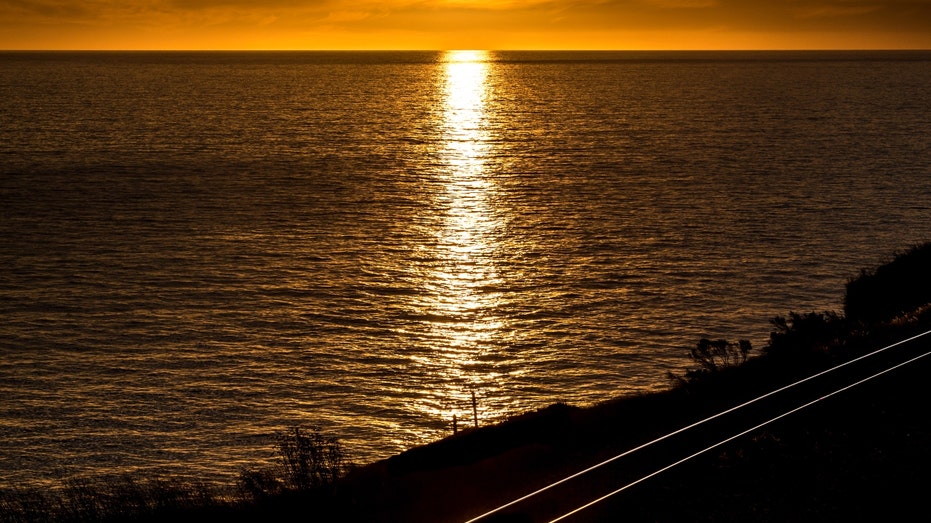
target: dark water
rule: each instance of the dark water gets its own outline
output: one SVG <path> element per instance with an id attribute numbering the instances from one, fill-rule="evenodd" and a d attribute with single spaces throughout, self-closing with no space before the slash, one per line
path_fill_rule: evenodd
<path id="1" fill-rule="evenodd" d="M 914 243 L 931 239 L 931 53 L 495 53 L 469 56 L 439 53 L 6 53 L 0 61 L 0 484 L 38 484 L 84 474 L 143 472 L 225 481 L 269 456 L 269 434 L 288 425 L 314 424 L 339 437 L 362 463 L 450 433 L 453 414 L 470 420 L 472 391 L 483 423 L 557 401 L 587 405 L 622 393 L 666 387 L 666 373 L 687 368 L 686 350 L 702 336 L 748 338 L 762 347 L 777 313 L 840 308 L 845 279 Z"/>

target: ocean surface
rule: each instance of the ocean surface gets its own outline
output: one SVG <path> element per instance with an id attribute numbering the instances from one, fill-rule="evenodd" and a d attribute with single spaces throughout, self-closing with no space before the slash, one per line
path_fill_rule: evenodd
<path id="1" fill-rule="evenodd" d="M 379 53 L 0 53 L 0 486 L 49 486 L 78 477 L 132 473 L 232 483 L 242 468 L 270 462 L 275 432 L 296 425 L 315 426 L 339 439 L 360 464 L 451 434 L 453 417 L 471 426 L 473 392 L 481 425 L 559 401 L 584 406 L 620 395 L 668 387 L 667 374 L 690 368 L 687 352 L 701 337 L 749 338 L 757 350 L 766 344 L 772 316 L 841 308 L 845 281 L 916 243 L 931 239 L 931 52 L 688 53 L 393 52 Z"/>

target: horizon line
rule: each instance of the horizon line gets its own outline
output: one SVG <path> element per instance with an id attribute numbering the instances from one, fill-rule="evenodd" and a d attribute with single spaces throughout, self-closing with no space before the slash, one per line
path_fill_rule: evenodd
<path id="1" fill-rule="evenodd" d="M 0 52 L 219 52 L 237 52 L 241 53 L 256 52 L 437 52 L 460 51 L 509 52 L 653 52 L 661 53 L 720 52 L 931 52 L 931 48 L 867 47 L 861 48 L 735 48 L 721 49 L 715 48 L 693 49 L 622 49 L 600 48 L 512 48 L 493 49 L 471 48 L 410 48 L 388 49 L 367 48 L 363 49 L 341 48 L 310 48 L 306 49 L 284 48 L 252 49 L 197 48 L 125 48 L 121 49 L 99 48 L 10 48 L 0 49 Z"/>

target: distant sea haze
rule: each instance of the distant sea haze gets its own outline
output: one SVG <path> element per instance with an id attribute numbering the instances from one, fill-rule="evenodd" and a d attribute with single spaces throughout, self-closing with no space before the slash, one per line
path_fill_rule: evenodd
<path id="1" fill-rule="evenodd" d="M 273 459 L 272 434 L 291 425 L 312 425 L 340 439 L 361 464 L 451 434 L 453 417 L 471 425 L 473 392 L 480 425 L 559 401 L 582 405 L 668 386 L 667 375 L 690 368 L 687 352 L 702 337 L 751 340 L 757 350 L 766 343 L 772 317 L 794 311 L 840 310 L 846 279 L 931 236 L 931 52 L 788 53 L 22 53 L 0 54 L 0 486 L 51 485 L 74 477 L 134 473 L 231 483 L 241 469 Z"/>

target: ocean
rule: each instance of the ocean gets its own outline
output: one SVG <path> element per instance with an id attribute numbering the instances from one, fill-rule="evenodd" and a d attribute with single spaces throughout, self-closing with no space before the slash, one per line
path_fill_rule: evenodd
<path id="1" fill-rule="evenodd" d="M 451 434 L 454 415 L 461 427 L 474 424 L 472 395 L 481 426 L 557 402 L 583 405 L 670 386 L 669 375 L 691 368 L 688 351 L 702 337 L 751 340 L 757 351 L 765 345 L 774 315 L 841 309 L 845 281 L 931 235 L 931 52 L 3 52 L 0 63 L 0 486 L 52 486 L 78 478 L 131 474 L 232 483 L 242 469 L 274 460 L 273 434 L 292 426 L 313 426 L 341 440 L 355 463 L 367 463 Z"/>

